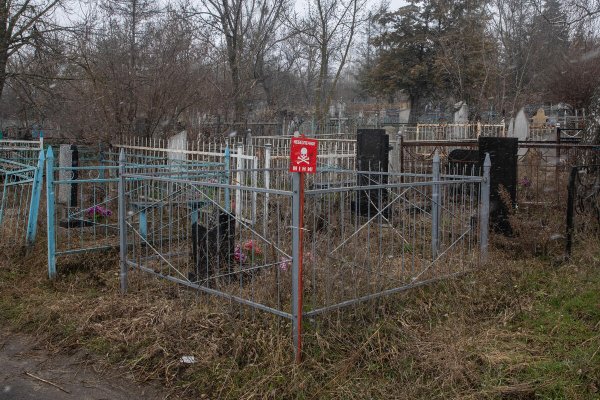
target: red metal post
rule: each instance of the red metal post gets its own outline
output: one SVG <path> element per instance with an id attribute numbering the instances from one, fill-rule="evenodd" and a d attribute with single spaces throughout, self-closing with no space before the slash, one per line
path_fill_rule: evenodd
<path id="1" fill-rule="evenodd" d="M 300 196 L 299 219 L 299 251 L 298 274 L 298 313 L 299 313 L 297 321 L 298 326 L 297 331 L 299 336 L 297 341 L 296 362 L 300 364 L 302 357 L 302 332 L 303 298 L 303 245 L 304 227 L 303 229 L 304 205 L 305 201 L 304 190 L 305 181 L 304 177 L 305 173 L 299 173 L 300 183 Z"/>

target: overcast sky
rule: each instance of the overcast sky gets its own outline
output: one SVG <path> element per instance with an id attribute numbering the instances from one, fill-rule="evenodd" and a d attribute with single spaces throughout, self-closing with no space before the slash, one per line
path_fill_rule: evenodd
<path id="1" fill-rule="evenodd" d="M 401 6 L 406 4 L 406 1 L 402 0 L 390 0 L 390 5 L 389 9 L 392 11 L 394 11 Z"/>

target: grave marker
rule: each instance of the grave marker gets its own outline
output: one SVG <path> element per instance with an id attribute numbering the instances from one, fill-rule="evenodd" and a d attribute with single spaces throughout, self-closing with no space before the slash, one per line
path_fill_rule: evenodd
<path id="1" fill-rule="evenodd" d="M 389 143 L 389 137 L 384 129 L 357 129 L 357 145 L 356 168 L 359 172 L 357 175 L 357 182 L 358 186 L 367 186 L 384 184 L 388 184 L 388 177 L 386 173 L 388 172 L 390 144 Z M 387 204 L 387 190 L 375 189 L 373 190 L 363 190 L 358 192 L 358 200 L 354 206 L 357 213 L 364 216 L 373 216 Z M 366 171 L 375 172 L 375 174 L 363 173 L 359 171 Z M 386 211 L 382 215 L 387 216 Z M 380 172 L 384 174 L 376 174 Z"/>
<path id="2" fill-rule="evenodd" d="M 529 129 L 529 122 L 527 117 L 523 108 L 521 108 L 514 119 L 511 134 L 512 132 L 512 137 L 516 138 L 521 141 L 526 140 L 528 135 Z"/>
<path id="3" fill-rule="evenodd" d="M 464 101 L 455 104 L 455 108 L 459 108 L 454 114 L 454 124 L 462 125 L 468 123 L 468 115 L 469 111 L 468 106 Z M 455 126 L 452 130 L 452 138 L 464 138 L 464 128 L 460 126 Z"/>
<path id="4" fill-rule="evenodd" d="M 460 102 L 456 104 L 455 103 L 455 108 L 459 108 L 458 109 L 454 114 L 454 123 L 457 124 L 463 124 L 468 123 L 468 115 L 469 111 L 468 106 L 465 102 Z"/>
<path id="5" fill-rule="evenodd" d="M 505 235 L 510 236 L 513 232 L 508 218 L 510 211 L 509 207 L 513 207 L 516 202 L 518 146 L 518 138 L 511 138 L 479 137 L 479 155 L 480 165 L 482 165 L 485 159 L 486 153 L 489 153 L 491 162 L 490 177 L 490 221 L 492 229 Z M 503 187 L 509 195 L 510 204 L 506 204 L 503 200 L 501 194 Z"/>
<path id="6" fill-rule="evenodd" d="M 78 179 L 78 174 L 77 170 L 65 169 L 62 168 L 78 167 L 79 163 L 77 145 L 61 144 L 59 150 L 59 180 L 63 181 L 65 180 L 69 181 Z M 58 202 L 69 207 L 73 207 L 77 206 L 77 183 L 64 183 L 59 185 L 58 198 Z"/>
<path id="7" fill-rule="evenodd" d="M 176 150 L 187 150 L 187 133 L 185 130 L 169 138 L 167 146 L 170 151 L 167 151 L 168 163 L 170 165 L 180 166 L 187 160 L 187 156 L 184 152 Z"/>
<path id="8" fill-rule="evenodd" d="M 529 134 L 529 121 L 527 117 L 523 108 L 521 108 L 514 119 L 512 117 L 509 124 L 508 137 L 516 138 L 520 141 L 527 141 Z M 517 154 L 521 157 L 527 153 L 527 148 L 523 148 L 519 149 Z"/>
<path id="9" fill-rule="evenodd" d="M 543 108 L 539 108 L 536 113 L 532 118 L 532 127 L 535 127 L 539 128 L 545 126 L 547 122 L 547 117 L 544 112 Z"/>

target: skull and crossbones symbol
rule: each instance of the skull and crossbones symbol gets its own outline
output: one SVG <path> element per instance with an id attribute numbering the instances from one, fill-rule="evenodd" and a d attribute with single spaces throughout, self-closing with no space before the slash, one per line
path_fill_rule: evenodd
<path id="1" fill-rule="evenodd" d="M 298 158 L 298 163 L 304 163 L 309 164 L 309 161 L 308 152 L 307 148 L 303 147 L 304 148 L 301 148 L 299 157 Z"/>

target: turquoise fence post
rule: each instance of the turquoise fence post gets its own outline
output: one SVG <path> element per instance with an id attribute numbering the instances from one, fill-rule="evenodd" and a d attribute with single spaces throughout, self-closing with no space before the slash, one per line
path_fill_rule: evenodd
<path id="1" fill-rule="evenodd" d="M 27 246 L 30 246 L 34 243 L 37 231 L 37 224 L 39 212 L 39 207 L 42 188 L 43 180 L 44 159 L 45 160 L 43 149 L 39 153 L 37 167 L 35 171 L 29 212 L 26 239 Z"/>
<path id="2" fill-rule="evenodd" d="M 228 145 L 225 150 L 224 162 L 224 166 L 226 177 L 225 182 L 228 186 L 231 184 L 230 157 L 230 149 Z M 225 191 L 225 210 L 229 213 L 231 210 L 230 192 L 230 188 L 226 186 Z"/>
<path id="3" fill-rule="evenodd" d="M 9 175 L 7 172 L 3 173 L 4 177 L 3 182 L 4 182 L 3 187 L 3 191 L 2 196 L 0 199 L 0 226 L 2 225 L 3 215 L 4 215 L 4 211 L 7 195 L 7 186 L 9 183 Z"/>
<path id="4" fill-rule="evenodd" d="M 48 272 L 50 280 L 56 278 L 56 258 L 55 251 L 56 253 L 55 232 L 55 208 L 54 177 L 54 157 L 51 146 L 49 146 L 47 151 L 46 160 L 46 177 L 47 209 L 47 232 L 48 254 Z"/>
<path id="5" fill-rule="evenodd" d="M 126 192 L 126 185 L 125 168 L 126 158 L 124 149 L 121 149 L 119 156 L 119 171 L 118 196 L 119 243 L 120 265 L 120 285 L 121 293 L 124 294 L 127 292 L 128 280 L 128 271 L 127 256 L 128 252 L 127 229 Z"/>

